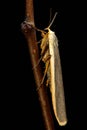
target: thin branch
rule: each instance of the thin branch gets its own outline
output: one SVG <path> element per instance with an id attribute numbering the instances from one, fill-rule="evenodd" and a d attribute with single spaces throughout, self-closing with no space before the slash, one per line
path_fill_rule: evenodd
<path id="1" fill-rule="evenodd" d="M 47 86 L 41 85 L 40 89 L 38 89 L 37 93 L 38 92 L 39 101 L 41 106 L 41 108 L 43 117 L 46 130 L 54 130 L 54 125 L 51 113 L 50 106 L 46 90 L 45 87 Z M 25 27 L 23 26 L 22 25 L 22 29 L 27 41 L 28 45 L 28 47 L 31 59 L 32 67 L 32 68 L 37 65 L 37 63 L 39 60 L 39 54 L 38 45 L 36 43 L 37 39 L 36 38 L 36 33 L 34 29 L 33 29 L 31 25 L 29 29 L 29 26 L 28 29 L 26 25 Z M 35 25 L 34 20 L 34 13 L 33 0 L 26 0 L 26 16 L 28 20 L 29 23 L 33 25 Z M 32 70 L 34 74 L 36 85 L 36 89 L 39 88 L 40 84 L 43 77 L 40 64 L 36 67 L 36 68 Z"/>

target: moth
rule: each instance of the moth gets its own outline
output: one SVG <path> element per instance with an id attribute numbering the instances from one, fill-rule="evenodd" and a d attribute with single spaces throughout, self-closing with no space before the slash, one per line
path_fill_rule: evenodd
<path id="1" fill-rule="evenodd" d="M 41 34 L 42 38 L 40 44 L 41 42 L 40 46 L 41 50 L 41 56 L 40 60 L 42 60 L 45 64 L 45 69 L 43 77 L 40 85 L 43 84 L 44 80 L 47 74 L 47 79 L 46 86 L 49 86 L 51 94 L 52 103 L 54 114 L 56 118 L 59 125 L 62 126 L 66 125 L 67 123 L 66 109 L 65 102 L 64 89 L 62 73 L 61 63 L 59 50 L 58 45 L 58 39 L 56 35 L 55 36 L 55 32 L 53 32 L 50 28 L 57 14 L 56 12 L 49 26 L 43 30 L 37 29 L 39 28 L 34 27 L 36 30 L 41 32 Z M 28 24 L 27 21 L 26 24 Z"/>
<path id="2" fill-rule="evenodd" d="M 66 110 L 65 103 L 64 90 L 63 81 L 62 72 L 60 56 L 59 52 L 58 43 L 58 39 L 54 32 L 50 29 L 50 27 L 52 24 L 55 18 L 57 13 L 56 13 L 52 21 L 48 27 L 43 30 L 45 31 L 38 30 L 41 31 L 41 34 L 43 38 L 42 38 L 40 47 L 41 49 L 41 54 L 42 60 L 45 64 L 45 69 L 43 78 L 41 83 L 45 82 L 44 81 L 44 79 L 47 73 L 47 81 L 46 85 L 49 85 L 50 86 L 50 90 L 52 99 L 53 110 L 56 118 L 60 126 L 62 126 L 66 125 L 67 121 Z"/>

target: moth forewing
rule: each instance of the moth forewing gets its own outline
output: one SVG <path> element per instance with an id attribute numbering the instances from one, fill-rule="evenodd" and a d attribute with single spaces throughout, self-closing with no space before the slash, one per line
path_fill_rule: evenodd
<path id="1" fill-rule="evenodd" d="M 60 57 L 58 47 L 58 40 L 54 32 L 49 29 L 48 32 L 49 36 L 48 34 L 49 44 L 49 52 L 51 56 L 50 61 L 50 88 L 52 99 L 53 108 L 55 116 L 59 124 L 60 125 L 62 126 L 66 124 L 67 122 L 66 112 L 65 105 L 64 91 L 63 84 L 62 72 L 61 67 Z"/>

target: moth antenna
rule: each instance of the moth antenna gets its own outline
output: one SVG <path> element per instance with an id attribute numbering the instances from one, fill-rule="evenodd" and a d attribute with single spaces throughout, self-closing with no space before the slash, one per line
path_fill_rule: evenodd
<path id="1" fill-rule="evenodd" d="M 51 23 L 52 13 L 52 8 L 50 8 L 50 19 L 49 17 L 50 21 L 49 19 L 49 25 Z"/>
<path id="2" fill-rule="evenodd" d="M 51 22 L 47 28 L 45 28 L 45 30 L 49 29 L 53 23 L 56 17 L 56 15 L 59 13 L 56 12 Z"/>
<path id="3" fill-rule="evenodd" d="M 50 28 L 54 21 L 56 17 L 56 15 L 59 13 L 56 12 L 49 26 L 47 27 Z"/>

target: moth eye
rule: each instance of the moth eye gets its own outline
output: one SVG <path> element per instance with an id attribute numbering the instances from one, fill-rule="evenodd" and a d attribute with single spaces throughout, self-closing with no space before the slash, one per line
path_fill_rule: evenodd
<path id="1" fill-rule="evenodd" d="M 47 33 L 43 31 L 41 34 L 41 35 L 43 38 L 46 34 Z"/>

